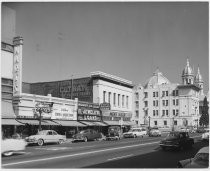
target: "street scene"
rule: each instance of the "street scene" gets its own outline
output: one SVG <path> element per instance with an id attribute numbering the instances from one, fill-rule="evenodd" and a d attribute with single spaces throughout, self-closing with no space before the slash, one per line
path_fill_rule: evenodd
<path id="1" fill-rule="evenodd" d="M 43 2 L 1 2 L 1 12 L 2 16 L 1 25 L 1 120 L 1 169 L 132 169 L 147 169 L 202 168 L 209 168 L 209 46 L 209 2 L 203 2 Z"/>

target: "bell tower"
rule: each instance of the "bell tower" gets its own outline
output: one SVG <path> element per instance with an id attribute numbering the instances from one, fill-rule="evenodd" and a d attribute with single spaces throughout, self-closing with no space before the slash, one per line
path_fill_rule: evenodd
<path id="1" fill-rule="evenodd" d="M 190 66 L 189 64 L 189 60 L 187 57 L 187 64 L 184 69 L 182 73 L 182 81 L 183 85 L 194 84 L 194 74 L 193 70 Z"/>
<path id="2" fill-rule="evenodd" d="M 196 84 L 199 88 L 200 86 L 201 91 L 200 89 L 200 95 L 204 95 L 203 90 L 203 86 L 204 82 L 200 73 L 200 70 L 198 65 L 198 69 L 197 74 L 195 78 L 195 86 Z"/>

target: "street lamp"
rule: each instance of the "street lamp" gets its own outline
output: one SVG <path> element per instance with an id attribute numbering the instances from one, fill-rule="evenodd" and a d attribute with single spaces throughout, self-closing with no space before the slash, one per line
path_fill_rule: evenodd
<path id="1" fill-rule="evenodd" d="M 73 97 L 73 75 L 71 75 L 71 100 Z"/>

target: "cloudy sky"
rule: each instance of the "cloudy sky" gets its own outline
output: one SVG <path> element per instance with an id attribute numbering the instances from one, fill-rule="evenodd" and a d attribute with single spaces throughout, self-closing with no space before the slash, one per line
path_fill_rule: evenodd
<path id="1" fill-rule="evenodd" d="M 186 65 L 187 58 L 189 58 L 190 64 L 194 68 L 196 73 L 198 64 L 205 83 L 204 93 L 208 91 L 209 76 L 208 43 L 209 38 L 208 31 L 209 31 L 208 24 L 209 20 L 208 16 L 208 2 L 168 2 L 159 3 L 131 2 L 73 2 L 53 3 L 35 2 L 37 3 L 25 2 L 23 3 L 18 2 L 4 4 L 16 11 L 16 35 L 20 35 L 24 38 L 23 57 L 23 82 L 53 81 L 57 80 L 70 79 L 73 74 L 75 78 L 89 76 L 92 71 L 101 71 L 127 79 L 131 81 L 135 84 L 143 84 L 150 78 L 157 67 L 172 83 L 181 83 L 181 77 L 182 71 Z"/>

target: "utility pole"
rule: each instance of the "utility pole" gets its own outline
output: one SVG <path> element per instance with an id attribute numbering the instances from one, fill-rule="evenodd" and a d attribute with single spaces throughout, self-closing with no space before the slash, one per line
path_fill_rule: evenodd
<path id="1" fill-rule="evenodd" d="M 73 99 L 73 75 L 71 75 L 71 99 Z"/>

